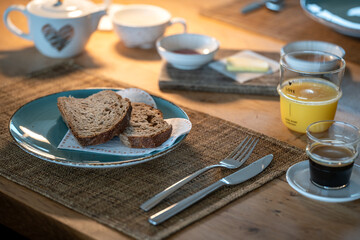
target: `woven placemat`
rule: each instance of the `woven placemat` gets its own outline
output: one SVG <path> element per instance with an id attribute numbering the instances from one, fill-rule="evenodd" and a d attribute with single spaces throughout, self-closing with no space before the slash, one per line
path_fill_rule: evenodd
<path id="1" fill-rule="evenodd" d="M 306 158 L 304 151 L 274 139 L 218 118 L 186 108 L 184 108 L 193 123 L 193 128 L 188 136 L 179 147 L 165 156 L 142 164 L 124 168 L 94 169 L 76 168 L 59 165 L 38 159 L 22 151 L 15 143 L 9 134 L 8 123 L 13 113 L 22 105 L 34 99 L 55 92 L 92 87 L 127 87 L 101 76 L 94 76 L 75 64 L 65 63 L 30 75 L 25 77 L 1 79 L 0 96 L 1 113 L 0 118 L 0 174 L 8 179 L 39 193 L 65 206 L 137 239 L 161 239 L 205 216 L 236 199 L 285 173 L 289 166 Z M 232 170 L 215 169 L 204 174 L 185 186 L 148 213 L 143 211 L 139 207 L 142 203 L 164 188 L 191 173 L 207 165 L 216 163 L 227 155 L 247 135 L 258 136 L 260 140 L 251 157 L 245 165 L 267 154 L 274 153 L 274 160 L 266 170 L 255 178 L 237 186 L 225 187 L 217 191 L 187 210 L 158 226 L 152 226 L 147 220 L 149 216 L 233 172 Z"/>
<path id="2" fill-rule="evenodd" d="M 254 2 L 254 0 L 243 0 L 228 3 L 208 9 L 203 9 L 200 13 L 205 16 L 229 23 L 238 27 L 277 39 L 289 42 L 303 40 L 318 40 L 330 42 L 340 45 L 345 49 L 346 53 L 345 59 L 360 64 L 360 42 L 359 38 L 355 38 L 343 35 L 313 20 L 305 14 L 300 5 L 300 0 L 285 0 L 286 7 L 281 12 L 277 13 L 269 10 L 264 7 L 262 8 L 247 14 L 241 14 L 239 10 L 250 3 Z"/>
<path id="3" fill-rule="evenodd" d="M 169 63 L 164 63 L 161 70 L 159 78 L 159 88 L 164 91 L 171 90 L 197 91 L 231 93 L 233 93 L 263 95 L 268 95 L 277 96 L 278 94 L 276 89 L 279 82 L 279 72 L 277 71 L 273 73 L 263 75 L 245 82 L 246 83 L 240 83 L 206 65 L 198 69 L 192 70 L 182 70 L 174 68 Z M 242 50 L 226 49 L 220 49 L 215 56 L 215 60 L 222 59 L 241 51 Z M 265 52 L 256 52 L 259 54 L 279 62 L 280 57 L 279 53 Z"/>

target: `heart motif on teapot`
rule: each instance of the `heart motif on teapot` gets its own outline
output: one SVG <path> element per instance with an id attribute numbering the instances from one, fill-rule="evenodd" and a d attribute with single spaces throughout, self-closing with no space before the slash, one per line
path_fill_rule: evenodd
<path id="1" fill-rule="evenodd" d="M 44 35 L 47 41 L 55 48 L 59 51 L 61 51 L 71 40 L 74 34 L 74 28 L 70 25 L 66 25 L 61 28 L 57 31 L 49 24 L 47 24 L 42 27 L 42 32 Z"/>

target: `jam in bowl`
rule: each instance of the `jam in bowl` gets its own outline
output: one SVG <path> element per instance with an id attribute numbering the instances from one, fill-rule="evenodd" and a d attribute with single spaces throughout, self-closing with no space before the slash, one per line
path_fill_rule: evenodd
<path id="1" fill-rule="evenodd" d="M 214 38 L 206 35 L 185 33 L 183 34 L 179 34 L 163 37 L 157 40 L 156 44 L 157 50 L 161 57 L 166 61 L 176 68 L 184 70 L 191 70 L 199 68 L 213 60 L 215 54 L 219 48 L 219 42 Z"/>

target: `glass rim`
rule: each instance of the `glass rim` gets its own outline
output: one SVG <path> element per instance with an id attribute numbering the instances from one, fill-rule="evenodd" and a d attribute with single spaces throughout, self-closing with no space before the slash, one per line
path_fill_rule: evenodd
<path id="1" fill-rule="evenodd" d="M 295 51 L 284 54 L 280 57 L 280 65 L 289 70 L 298 73 L 307 74 L 318 75 L 327 74 L 331 74 L 338 73 L 344 70 L 346 66 L 346 62 L 343 58 L 339 56 L 328 52 L 316 50 L 317 51 L 311 50 L 304 50 L 302 51 Z M 298 54 L 300 53 L 311 53 L 313 54 L 318 53 L 325 55 L 329 55 L 337 58 L 342 64 L 343 65 L 338 68 L 333 70 L 327 71 L 306 71 L 295 69 L 294 68 L 289 66 L 284 59 L 286 57 L 290 55 Z"/>
<path id="2" fill-rule="evenodd" d="M 330 120 L 320 120 L 322 121 L 317 121 L 312 123 L 308 126 L 306 130 L 306 134 L 309 139 L 313 140 L 325 145 L 338 146 L 351 145 L 356 143 L 360 141 L 360 132 L 359 128 L 349 123 L 343 122 L 344 121 Z M 330 123 L 335 124 L 333 123 L 341 124 L 341 125 L 349 127 L 353 129 L 358 133 L 358 137 L 355 140 L 344 143 L 329 143 L 328 141 L 319 139 L 311 134 L 311 132 L 310 128 L 315 125 L 322 123 Z"/>

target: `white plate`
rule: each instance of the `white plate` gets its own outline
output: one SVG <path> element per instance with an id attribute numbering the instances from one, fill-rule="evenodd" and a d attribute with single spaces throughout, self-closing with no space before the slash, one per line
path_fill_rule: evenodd
<path id="1" fill-rule="evenodd" d="M 315 200 L 327 202 L 346 202 L 355 200 L 360 198 L 360 168 L 358 165 L 354 165 L 349 185 L 343 189 L 335 190 L 328 190 L 320 188 L 311 183 L 310 178 L 309 165 L 309 161 L 304 161 L 296 164 L 290 167 L 286 173 L 286 177 L 287 181 L 291 187 L 304 196 Z"/>

